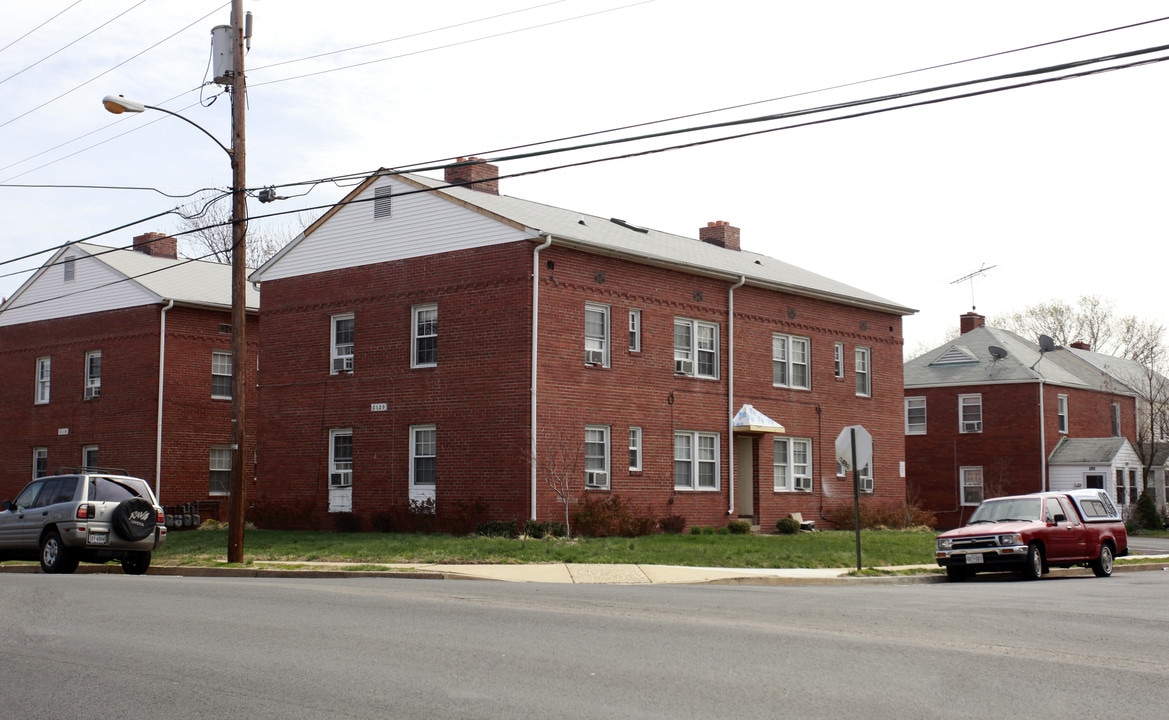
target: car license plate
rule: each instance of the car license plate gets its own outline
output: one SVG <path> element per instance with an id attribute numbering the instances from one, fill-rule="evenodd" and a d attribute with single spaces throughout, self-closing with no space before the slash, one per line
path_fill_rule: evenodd
<path id="1" fill-rule="evenodd" d="M 108 541 L 109 537 L 108 532 L 97 532 L 95 533 L 90 533 L 87 538 L 87 543 L 93 545 L 108 545 Z"/>
<path id="2" fill-rule="evenodd" d="M 979 564 L 983 563 L 983 555 L 980 553 L 972 553 L 966 555 L 966 564 Z"/>

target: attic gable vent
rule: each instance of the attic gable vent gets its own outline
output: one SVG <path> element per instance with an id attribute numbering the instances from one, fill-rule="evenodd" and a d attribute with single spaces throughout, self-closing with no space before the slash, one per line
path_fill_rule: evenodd
<path id="1" fill-rule="evenodd" d="M 379 187 L 375 189 L 374 214 L 374 219 L 391 217 L 392 211 L 392 187 Z"/>
<path id="2" fill-rule="evenodd" d="M 978 363 L 978 359 L 968 350 L 964 348 L 956 346 L 952 346 L 930 364 L 931 366 L 967 364 Z"/>

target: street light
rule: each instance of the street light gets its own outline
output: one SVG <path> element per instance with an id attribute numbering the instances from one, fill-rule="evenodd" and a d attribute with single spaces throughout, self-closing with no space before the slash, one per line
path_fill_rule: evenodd
<path id="1" fill-rule="evenodd" d="M 178 118 L 193 126 L 212 139 L 230 158 L 232 170 L 232 249 L 231 260 L 232 274 L 231 297 L 232 339 L 232 454 L 228 546 L 228 563 L 243 563 L 245 492 L 244 465 L 246 433 L 246 404 L 245 400 L 247 356 L 246 333 L 246 227 L 247 219 L 244 115 L 245 103 L 245 85 L 243 67 L 245 29 L 241 0 L 233 0 L 231 32 L 233 45 L 232 70 L 227 74 L 231 89 L 232 107 L 232 143 L 230 149 L 198 124 L 172 111 L 112 95 L 107 96 L 101 101 L 108 111 L 115 114 L 143 112 L 148 109 L 160 111 Z"/>

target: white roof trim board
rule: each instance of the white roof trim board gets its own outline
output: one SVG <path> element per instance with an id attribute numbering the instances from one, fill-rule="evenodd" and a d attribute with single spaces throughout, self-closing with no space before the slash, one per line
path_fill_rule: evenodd
<path id="1" fill-rule="evenodd" d="M 756 409 L 750 404 L 744 404 L 733 418 L 732 423 L 735 432 L 750 432 L 784 434 L 786 430 L 783 426 Z"/>

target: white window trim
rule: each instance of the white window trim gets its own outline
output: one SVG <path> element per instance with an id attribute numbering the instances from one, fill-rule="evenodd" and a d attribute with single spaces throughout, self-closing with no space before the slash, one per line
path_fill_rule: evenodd
<path id="1" fill-rule="evenodd" d="M 925 396 L 914 396 L 904 398 L 905 419 L 905 435 L 923 435 L 927 434 L 927 429 L 928 417 L 926 413 L 927 409 L 927 401 Z M 922 411 L 922 419 L 920 423 L 911 423 L 910 418 L 910 414 L 911 404 L 920 402 L 920 407 Z"/>
<path id="2" fill-rule="evenodd" d="M 773 350 L 773 387 L 782 387 L 800 390 L 811 390 L 811 343 L 810 338 L 779 333 L 774 333 L 772 338 Z M 794 369 L 799 366 L 803 366 L 805 383 L 801 385 L 794 383 Z M 775 382 L 775 367 L 778 363 L 783 365 L 786 382 Z M 803 346 L 804 361 L 798 364 L 794 359 L 797 344 Z M 782 353 L 778 352 L 778 348 L 782 348 Z"/>
<path id="3" fill-rule="evenodd" d="M 82 447 L 82 451 L 81 466 L 88 468 L 95 468 L 100 467 L 100 454 L 98 445 L 87 445 Z M 91 454 L 95 456 L 98 460 L 98 463 L 91 465 L 88 461 Z"/>
<path id="4" fill-rule="evenodd" d="M 983 415 L 982 398 L 981 394 L 960 394 L 958 404 L 959 411 L 958 415 L 959 429 L 960 434 L 964 434 L 981 433 L 983 428 Z M 965 419 L 966 415 L 964 411 L 966 407 L 975 407 L 976 405 L 978 409 L 978 419 L 968 421 Z"/>
<path id="5" fill-rule="evenodd" d="M 332 315 L 330 325 L 330 373 L 335 375 L 344 372 L 352 372 L 354 364 L 354 344 L 337 344 L 337 323 L 352 319 L 355 325 L 355 313 L 349 313 Z"/>
<path id="6" fill-rule="evenodd" d="M 96 398 L 100 396 L 101 380 L 101 356 L 102 354 L 100 350 L 86 351 L 84 365 L 85 378 L 84 389 L 84 399 Z M 92 360 L 97 359 L 97 375 L 91 374 L 92 366 Z"/>
<path id="7" fill-rule="evenodd" d="M 632 308 L 629 312 L 629 352 L 635 353 L 641 352 L 641 310 Z"/>
<path id="8" fill-rule="evenodd" d="M 872 359 L 871 348 L 867 347 L 857 347 L 854 354 L 855 360 L 855 367 L 854 369 L 857 379 L 856 396 L 860 397 L 872 397 Z M 864 387 L 859 386 L 863 378 Z"/>
<path id="9" fill-rule="evenodd" d="M 634 426 L 629 428 L 629 453 L 630 461 L 629 470 L 635 472 L 642 470 L 642 428 Z"/>
<path id="10" fill-rule="evenodd" d="M 35 404 L 46 404 L 50 402 L 51 392 L 51 356 L 37 358 L 36 363 L 36 371 L 34 391 L 34 400 Z"/>
<path id="11" fill-rule="evenodd" d="M 611 489 L 611 453 L 610 430 L 609 426 L 593 425 L 585 425 L 585 436 L 584 481 L 586 490 L 604 490 Z M 601 432 L 601 442 L 603 446 L 603 469 L 589 467 L 589 458 L 587 454 L 587 450 L 590 444 L 596 444 L 589 442 L 589 434 Z"/>
<path id="12" fill-rule="evenodd" d="M 437 435 L 437 426 L 433 424 L 411 425 L 409 432 L 409 496 L 412 501 L 423 502 L 434 501 L 436 497 L 437 483 L 437 460 L 438 456 Z M 434 458 L 436 473 L 434 483 L 421 483 L 417 481 L 416 472 L 416 459 L 421 458 Z M 418 442 L 420 438 L 420 433 L 432 433 L 434 442 L 433 455 L 418 454 Z"/>
<path id="13" fill-rule="evenodd" d="M 233 454 L 230 446 L 218 446 L 214 445 L 209 448 L 209 487 L 208 491 L 210 496 L 225 496 L 230 494 L 230 479 L 226 491 L 214 489 L 211 482 L 211 477 L 210 473 L 219 473 L 226 472 L 230 473 L 232 464 Z"/>
<path id="14" fill-rule="evenodd" d="M 683 375 L 706 379 L 718 379 L 720 367 L 720 348 L 719 325 L 715 323 L 706 322 L 688 318 L 680 318 L 676 317 L 674 323 L 675 329 L 679 326 L 686 326 L 689 330 L 689 347 L 683 348 L 678 346 L 675 331 L 674 358 L 674 371 L 676 375 Z M 712 330 L 714 345 L 713 349 L 704 350 L 699 348 L 699 328 Z M 713 373 L 699 373 L 699 353 L 713 354 Z"/>
<path id="15" fill-rule="evenodd" d="M 721 460 L 720 437 L 719 433 L 684 431 L 676 431 L 674 435 L 674 486 L 675 490 L 690 492 L 718 492 L 721 488 Z M 713 465 L 714 486 L 699 486 L 700 468 L 702 464 Z M 703 460 L 698 457 L 700 439 L 713 439 L 713 460 Z M 677 462 L 689 462 L 689 473 L 688 484 L 679 484 L 676 470 Z M 686 458 L 678 458 L 678 437 L 686 437 L 689 441 L 690 456 Z"/>
<path id="16" fill-rule="evenodd" d="M 411 368 L 417 368 L 437 367 L 438 311 L 437 303 L 422 304 L 412 308 Z M 418 340 L 433 336 L 436 344 L 434 361 L 423 362 L 419 361 Z M 419 335 L 419 314 L 429 311 L 435 312 L 434 331 L 433 335 Z"/>
<path id="17" fill-rule="evenodd" d="M 773 487 L 776 492 L 810 492 L 813 488 L 813 465 L 812 440 L 808 438 L 774 438 L 773 443 Z M 795 470 L 796 445 L 804 447 L 806 454 L 807 460 L 804 464 L 805 472 L 797 474 Z M 784 447 L 785 457 L 781 463 L 775 456 L 775 450 L 781 446 Z M 783 478 L 779 478 L 781 467 Z"/>
<path id="18" fill-rule="evenodd" d="M 834 377 L 841 379 L 845 376 L 844 358 L 845 346 L 843 342 L 838 341 L 834 343 Z"/>
<path id="19" fill-rule="evenodd" d="M 33 447 L 33 455 L 32 478 L 35 479 L 48 475 L 48 447 Z M 44 465 L 45 475 L 38 475 L 38 468 L 42 459 L 44 460 Z"/>
<path id="20" fill-rule="evenodd" d="M 594 303 L 585 303 L 584 340 L 584 360 L 586 365 L 598 365 L 606 368 L 610 366 L 610 306 Z M 588 318 L 590 313 L 596 313 L 601 315 L 602 321 L 601 335 L 590 335 Z M 599 363 L 596 356 L 599 351 Z"/>
<path id="21" fill-rule="evenodd" d="M 214 399 L 223 399 L 230 400 L 232 397 L 232 384 L 229 384 L 229 389 L 227 395 L 215 393 L 215 386 L 214 377 L 226 377 L 233 378 L 233 357 L 230 351 L 212 351 L 211 369 L 212 381 L 212 388 L 211 397 Z M 223 358 L 226 358 L 227 367 L 225 373 L 222 364 Z M 217 367 L 217 358 L 219 358 L 220 362 Z M 220 372 L 216 372 L 217 368 Z"/>
<path id="22" fill-rule="evenodd" d="M 979 505 L 985 497 L 985 476 L 982 466 L 960 466 L 959 482 L 960 504 L 967 507 L 975 507 Z M 979 481 L 977 485 L 979 489 L 979 499 L 975 501 L 968 501 L 966 497 L 966 487 L 975 487 L 974 484 L 967 484 L 967 477 L 976 473 Z"/>
<path id="23" fill-rule="evenodd" d="M 1069 428 L 1068 403 L 1068 395 L 1060 393 L 1057 397 L 1057 428 L 1059 433 L 1067 435 Z"/>
<path id="24" fill-rule="evenodd" d="M 329 455 L 328 459 L 329 467 L 328 488 L 333 489 L 348 488 L 352 487 L 353 474 L 352 441 L 353 432 L 351 428 L 338 428 L 329 430 Z M 335 456 L 335 441 L 338 436 L 350 436 L 351 458 L 347 461 L 338 461 Z M 343 477 L 334 478 L 335 474 Z"/>

